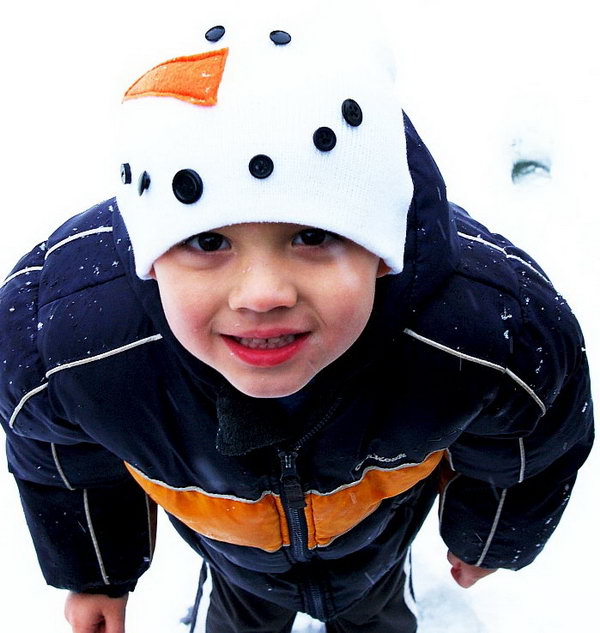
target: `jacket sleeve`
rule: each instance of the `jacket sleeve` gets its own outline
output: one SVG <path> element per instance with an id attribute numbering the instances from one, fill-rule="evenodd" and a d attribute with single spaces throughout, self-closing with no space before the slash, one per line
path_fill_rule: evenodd
<path id="1" fill-rule="evenodd" d="M 115 598 L 135 589 L 137 580 L 150 564 L 155 530 L 155 506 L 112 456 L 99 447 L 85 444 L 68 446 L 38 442 L 14 436 L 9 438 L 7 445 L 11 469 L 15 475 L 25 515 L 41 568 L 47 583 L 53 586 L 79 592 L 102 593 Z M 97 474 L 81 477 L 71 478 L 64 464 L 74 460 L 82 460 L 88 468 L 93 464 L 99 469 Z M 56 470 L 54 481 L 39 482 L 42 478 L 22 471 L 23 464 L 49 473 L 49 468 L 39 466 L 40 461 L 50 467 L 53 462 Z M 20 477 L 14 473 L 18 468 Z M 20 454 L 15 460 L 15 452 Z"/>
<path id="2" fill-rule="evenodd" d="M 576 320 L 565 302 L 544 279 L 529 281 L 521 296 L 521 315 L 511 324 L 514 349 L 494 400 L 472 423 L 448 451 L 450 467 L 440 500 L 440 532 L 450 550 L 466 563 L 489 568 L 520 569 L 533 561 L 555 529 L 570 497 L 577 473 L 590 451 L 593 440 L 593 424 L 589 374 L 583 338 Z"/>
<path id="3" fill-rule="evenodd" d="M 111 453 L 91 440 L 80 428 L 57 416 L 48 395 L 47 382 L 36 344 L 37 320 L 37 280 L 44 261 L 44 245 L 40 245 L 21 260 L 0 288 L 0 401 L 0 420 L 7 434 L 7 456 L 10 470 L 16 479 L 27 521 L 45 579 L 50 585 L 79 592 L 96 592 L 118 597 L 134 588 L 139 577 L 149 565 L 153 547 L 155 507 L 128 474 L 122 462 Z"/>

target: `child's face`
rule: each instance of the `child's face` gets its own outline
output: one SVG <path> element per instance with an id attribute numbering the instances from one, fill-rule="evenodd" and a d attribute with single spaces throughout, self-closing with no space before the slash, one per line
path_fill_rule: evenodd
<path id="1" fill-rule="evenodd" d="M 219 372 L 238 390 L 252 397 L 282 397 L 296 392 L 309 382 L 317 373 L 344 353 L 358 338 L 369 319 L 373 306 L 376 278 L 389 271 L 378 257 L 351 241 L 320 230 L 295 224 L 275 223 L 249 223 L 229 226 L 195 236 L 171 249 L 156 261 L 152 273 L 158 284 L 162 303 L 169 325 L 176 337 L 189 352 Z"/>

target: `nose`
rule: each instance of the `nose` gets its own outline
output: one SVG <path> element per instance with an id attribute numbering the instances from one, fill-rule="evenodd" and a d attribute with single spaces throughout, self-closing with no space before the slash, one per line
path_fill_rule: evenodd
<path id="1" fill-rule="evenodd" d="M 255 261 L 251 264 L 241 268 L 236 281 L 229 295 L 229 307 L 233 310 L 248 310 L 259 313 L 263 313 L 279 308 L 290 308 L 297 304 L 298 294 L 296 286 L 278 262 L 268 259 L 261 261 Z"/>

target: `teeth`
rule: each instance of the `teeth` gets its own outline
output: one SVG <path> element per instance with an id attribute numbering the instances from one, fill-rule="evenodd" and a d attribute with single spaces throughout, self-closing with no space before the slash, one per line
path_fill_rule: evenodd
<path id="1" fill-rule="evenodd" d="M 252 349 L 274 349 L 283 347 L 290 344 L 296 340 L 297 335 L 291 334 L 283 336 L 271 338 L 242 338 L 234 337 L 239 344 Z"/>

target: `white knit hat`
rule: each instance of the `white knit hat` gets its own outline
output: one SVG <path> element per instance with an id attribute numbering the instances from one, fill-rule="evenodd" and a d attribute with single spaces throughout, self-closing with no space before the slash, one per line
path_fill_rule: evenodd
<path id="1" fill-rule="evenodd" d="M 170 60 L 154 67 L 133 84 L 124 97 L 121 154 L 122 162 L 118 204 L 131 238 L 138 276 L 147 278 L 155 260 L 176 244 L 193 235 L 228 225 L 250 222 L 288 222 L 321 228 L 349 238 L 382 258 L 395 273 L 402 269 L 407 214 L 414 190 L 408 167 L 402 109 L 395 96 L 393 63 L 377 28 L 367 26 L 364 12 L 356 14 L 357 3 L 270 0 L 219 2 L 222 19 L 205 24 L 202 10 L 195 28 L 197 45 L 175 52 Z"/>

